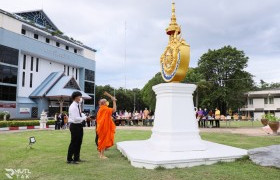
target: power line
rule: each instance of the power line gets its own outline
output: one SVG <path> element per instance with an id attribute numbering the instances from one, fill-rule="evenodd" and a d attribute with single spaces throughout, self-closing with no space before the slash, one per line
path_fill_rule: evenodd
<path id="1" fill-rule="evenodd" d="M 238 79 L 233 79 L 221 80 L 219 80 L 223 82 L 228 81 L 234 81 L 247 80 L 251 80 L 251 78 L 242 78 Z M 189 83 L 195 83 L 196 84 L 200 82 L 217 82 L 218 80 L 217 81 L 211 80 L 205 81 L 207 80 L 202 80 L 204 81 L 192 82 Z"/>

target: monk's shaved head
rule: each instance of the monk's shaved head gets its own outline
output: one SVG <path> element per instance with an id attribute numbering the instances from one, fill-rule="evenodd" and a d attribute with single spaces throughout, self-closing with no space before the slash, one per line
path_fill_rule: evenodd
<path id="1" fill-rule="evenodd" d="M 107 101 L 106 99 L 101 99 L 100 101 L 100 105 L 106 105 Z"/>

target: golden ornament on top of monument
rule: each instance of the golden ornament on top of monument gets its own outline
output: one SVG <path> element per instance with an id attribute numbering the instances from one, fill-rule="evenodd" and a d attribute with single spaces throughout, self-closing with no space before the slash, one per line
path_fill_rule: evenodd
<path id="1" fill-rule="evenodd" d="M 182 81 L 185 77 L 189 67 L 190 57 L 190 47 L 181 36 L 181 27 L 177 24 L 176 20 L 175 9 L 175 4 L 176 3 L 172 2 L 172 14 L 171 21 L 168 28 L 167 27 L 166 32 L 169 36 L 169 41 L 167 46 L 164 52 L 161 56 L 160 60 L 161 68 L 161 72 L 163 79 L 167 82 L 178 82 Z"/>

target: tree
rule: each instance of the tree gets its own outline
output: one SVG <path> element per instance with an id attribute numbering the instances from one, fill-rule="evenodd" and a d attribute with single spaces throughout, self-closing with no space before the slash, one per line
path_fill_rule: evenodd
<path id="1" fill-rule="evenodd" d="M 129 90 L 131 89 L 127 89 L 126 92 L 123 88 L 115 89 L 109 85 L 104 85 L 106 86 L 96 86 L 96 97 L 95 102 L 96 106 L 98 106 L 98 102 L 100 99 L 105 98 L 112 104 L 112 101 L 102 94 L 106 91 L 111 94 L 114 95 L 114 92 L 118 101 L 117 102 L 117 106 L 118 110 L 121 110 L 134 111 L 134 102 L 135 104 L 135 110 L 139 111 L 144 109 L 146 106 L 143 101 L 141 96 L 140 89 L 134 88 L 136 89 Z"/>
<path id="2" fill-rule="evenodd" d="M 152 87 L 158 84 L 163 83 L 164 83 L 164 81 L 162 77 L 160 72 L 159 72 L 150 80 L 149 80 L 147 84 L 142 88 L 141 93 L 142 98 L 145 104 L 148 105 L 148 108 L 153 111 L 155 110 L 156 101 L 156 97 L 155 93 L 152 89 Z"/>
<path id="3" fill-rule="evenodd" d="M 258 87 L 257 86 L 257 90 L 261 90 L 272 89 L 280 88 L 280 83 L 270 83 L 270 84 L 264 81 L 265 80 L 260 80 L 260 83 Z"/>
<path id="4" fill-rule="evenodd" d="M 251 74 L 245 71 L 249 59 L 244 52 L 230 46 L 226 46 L 222 48 L 217 50 L 208 50 L 208 52 L 202 55 L 198 63 L 198 68 L 204 79 L 209 83 L 211 83 L 209 89 L 203 98 L 207 100 L 210 104 L 211 108 L 218 107 L 224 115 L 229 108 L 237 110 L 244 102 L 243 97 L 245 92 L 252 90 L 254 86 L 254 82 Z"/>
<path id="5" fill-rule="evenodd" d="M 195 91 L 193 96 L 194 98 L 195 105 L 197 108 L 200 104 L 201 105 L 209 106 L 209 99 L 207 99 L 207 96 L 202 96 L 207 93 L 207 89 L 212 85 L 206 81 L 205 80 L 203 76 L 204 75 L 200 73 L 199 68 L 189 68 L 188 72 L 187 73 L 184 81 L 182 82 L 185 83 L 192 83 L 197 85 L 197 87 Z M 205 98 L 203 99 L 198 97 L 201 97 L 200 96 Z"/>

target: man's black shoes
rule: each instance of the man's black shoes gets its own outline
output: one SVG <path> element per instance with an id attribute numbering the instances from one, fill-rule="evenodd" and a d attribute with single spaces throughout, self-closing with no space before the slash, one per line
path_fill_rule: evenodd
<path id="1" fill-rule="evenodd" d="M 76 161 L 67 161 L 67 164 L 80 164 Z"/>

